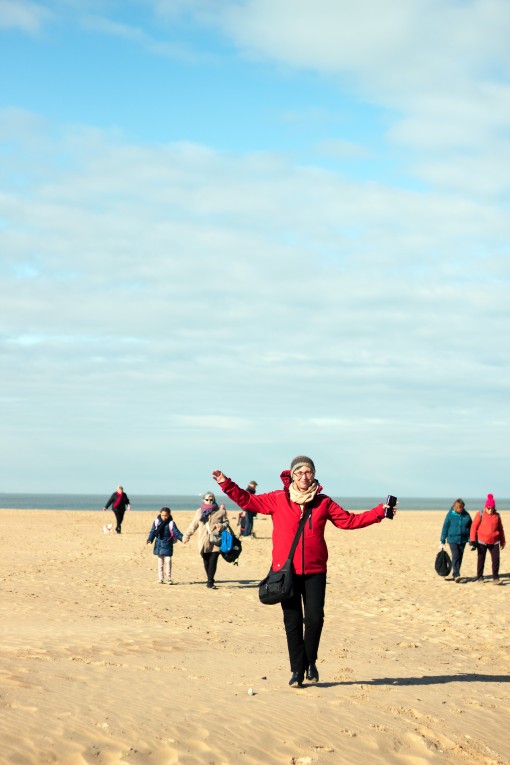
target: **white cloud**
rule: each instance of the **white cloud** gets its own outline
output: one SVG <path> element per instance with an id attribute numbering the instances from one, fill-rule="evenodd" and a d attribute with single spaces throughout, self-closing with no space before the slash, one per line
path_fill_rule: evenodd
<path id="1" fill-rule="evenodd" d="M 211 57 L 180 41 L 170 41 L 163 39 L 157 39 L 154 35 L 147 32 L 144 28 L 117 21 L 104 16 L 89 14 L 80 17 L 79 22 L 84 29 L 100 32 L 104 34 L 133 42 L 154 55 L 167 57 L 185 62 L 203 62 Z"/>
<path id="2" fill-rule="evenodd" d="M 39 3 L 29 2 L 26 0 L 0 0 L 0 29 L 17 29 L 30 34 L 36 34 L 41 30 L 45 22 L 51 19 L 53 15 L 45 6 Z"/>
<path id="3" fill-rule="evenodd" d="M 316 145 L 315 150 L 321 155 L 339 159 L 365 159 L 373 155 L 366 147 L 352 142 L 340 139 L 325 140 Z"/>
<path id="4" fill-rule="evenodd" d="M 348 73 L 358 78 L 370 90 L 373 84 L 382 89 L 381 97 L 389 97 L 394 91 L 400 98 L 410 96 L 419 89 L 432 92 L 437 86 L 440 90 L 476 77 L 493 76 L 495 72 L 508 75 L 507 31 L 510 18 L 510 9 L 504 0 L 480 0 L 476 2 L 459 3 L 454 0 L 387 0 L 383 6 L 376 0 L 361 0 L 355 4 L 342 0 L 250 0 L 246 2 L 226 4 L 221 17 L 225 28 L 245 50 L 296 66 L 316 69 L 323 72 Z"/>
<path id="5" fill-rule="evenodd" d="M 441 161 L 446 170 L 444 186 L 461 189 L 464 176 L 458 172 L 463 157 L 456 157 L 459 148 L 476 153 L 479 167 L 486 179 L 496 170 L 497 179 L 492 185 L 487 182 L 480 187 L 480 193 L 497 194 L 508 190 L 490 150 L 491 145 L 506 141 L 510 125 L 508 86 L 510 63 L 507 40 L 510 29 L 510 5 L 504 0 L 484 0 L 462 3 L 451 0 L 390 0 L 382 5 L 376 0 L 362 0 L 357 3 L 334 0 L 247 0 L 247 2 L 225 4 L 219 18 L 223 29 L 246 55 L 281 63 L 297 69 L 310 69 L 335 78 L 350 90 L 389 110 L 392 121 L 387 137 L 419 152 L 442 151 Z M 443 185 L 437 174 L 419 173 L 417 177 Z M 422 169 L 419 160 L 414 169 Z"/>
<path id="6" fill-rule="evenodd" d="M 0 199 L 0 216 L 8 223 L 0 233 L 4 243 L 3 281 L 6 286 L 4 327 L 9 338 L 38 336 L 37 346 L 53 357 L 61 372 L 70 353 L 87 379 L 106 358 L 114 361 L 111 372 L 102 367 L 101 374 L 114 379 L 116 365 L 151 369 L 163 358 L 168 374 L 184 383 L 193 368 L 221 378 L 221 399 L 239 416 L 247 388 L 257 397 L 278 379 L 278 388 L 291 402 L 305 395 L 310 383 L 331 393 L 331 386 L 340 385 L 342 400 L 354 402 L 362 389 L 387 397 L 391 385 L 412 405 L 406 389 L 418 390 L 427 406 L 444 387 L 454 395 L 457 369 L 463 364 L 465 376 L 482 374 L 495 363 L 504 343 L 506 322 L 495 321 L 492 307 L 504 298 L 508 277 L 507 261 L 497 256 L 509 239 L 506 210 L 450 196 L 401 191 L 374 184 L 354 184 L 333 173 L 283 164 L 275 157 L 259 167 L 255 157 L 217 154 L 206 148 L 175 144 L 156 149 L 110 143 L 107 137 L 85 132 L 68 140 L 69 171 L 58 170 L 41 185 L 37 168 L 25 166 L 24 173 L 35 175 L 29 197 L 13 188 Z M 244 378 L 255 372 L 259 392 L 252 383 Z M 62 317 L 66 317 L 66 342 L 62 337 Z M 76 350 L 69 349 L 71 337 L 76 336 Z M 403 405 L 398 396 L 390 408 Z"/>

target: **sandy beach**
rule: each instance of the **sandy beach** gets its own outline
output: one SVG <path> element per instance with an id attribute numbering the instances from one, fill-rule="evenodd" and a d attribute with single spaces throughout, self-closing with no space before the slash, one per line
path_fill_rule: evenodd
<path id="1" fill-rule="evenodd" d="M 12 765 L 57 764 L 200 765 L 297 765 L 465 763 L 469 765 L 508 765 L 510 761 L 510 648 L 508 636 L 509 553 L 502 551 L 502 586 L 474 583 L 476 554 L 466 549 L 462 584 L 442 580 L 433 569 L 444 512 L 399 511 L 396 520 L 357 531 L 338 531 L 330 524 L 326 534 L 330 551 L 325 625 L 318 664 L 320 684 L 293 690 L 287 686 L 290 675 L 280 606 L 260 606 L 256 587 L 270 565 L 271 521 L 258 515 L 255 523 L 256 539 L 246 539 L 238 567 L 219 562 L 216 590 L 207 590 L 194 536 L 188 546 L 176 545 L 173 561 L 173 586 L 157 584 L 156 556 L 144 544 L 155 513 L 128 512 L 122 535 L 102 533 L 112 514 L 98 512 L 0 510 L 1 604 L 0 763 Z M 193 513 L 175 513 L 178 526 L 184 531 Z"/>

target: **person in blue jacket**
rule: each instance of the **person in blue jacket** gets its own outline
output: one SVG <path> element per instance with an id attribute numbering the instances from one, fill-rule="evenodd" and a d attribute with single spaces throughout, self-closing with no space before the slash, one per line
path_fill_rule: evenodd
<path id="1" fill-rule="evenodd" d="M 460 572 L 465 546 L 469 542 L 472 520 L 469 514 L 465 509 L 465 504 L 463 500 L 459 498 L 453 504 L 444 521 L 442 529 L 440 542 L 443 547 L 447 541 L 450 547 L 452 559 L 452 574 L 447 579 L 457 582 L 461 582 Z"/>
<path id="2" fill-rule="evenodd" d="M 173 546 L 176 539 L 182 542 L 183 536 L 173 520 L 169 507 L 163 507 L 152 525 L 147 541 L 147 546 L 155 542 L 153 551 L 154 555 L 158 555 L 158 579 L 159 583 L 174 584 L 171 578 L 172 566 Z"/>

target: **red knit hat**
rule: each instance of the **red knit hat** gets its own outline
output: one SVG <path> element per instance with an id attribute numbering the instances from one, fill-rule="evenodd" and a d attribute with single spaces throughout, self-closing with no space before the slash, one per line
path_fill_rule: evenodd
<path id="1" fill-rule="evenodd" d="M 493 494 L 489 493 L 486 500 L 485 505 L 486 508 L 496 508 L 496 505 Z"/>

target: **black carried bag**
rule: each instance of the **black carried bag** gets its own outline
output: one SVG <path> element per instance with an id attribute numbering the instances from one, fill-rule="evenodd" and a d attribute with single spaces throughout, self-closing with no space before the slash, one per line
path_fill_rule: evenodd
<path id="1" fill-rule="evenodd" d="M 267 576 L 259 583 L 259 598 L 262 603 L 271 605 L 285 601 L 293 595 L 293 579 L 292 560 L 300 537 L 303 531 L 305 523 L 311 512 L 311 507 L 308 507 L 303 516 L 300 522 L 287 559 L 279 571 L 273 571 L 271 566 Z"/>
<path id="2" fill-rule="evenodd" d="M 438 574 L 442 577 L 446 577 L 450 572 L 452 568 L 452 562 L 450 557 L 445 549 L 441 549 L 438 553 L 435 560 L 435 569 Z"/>

